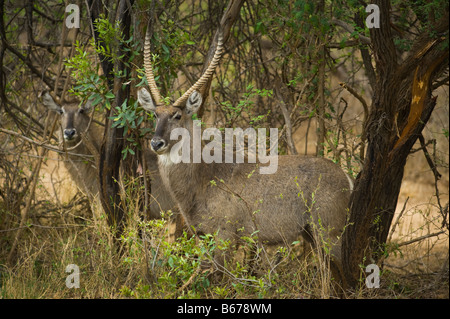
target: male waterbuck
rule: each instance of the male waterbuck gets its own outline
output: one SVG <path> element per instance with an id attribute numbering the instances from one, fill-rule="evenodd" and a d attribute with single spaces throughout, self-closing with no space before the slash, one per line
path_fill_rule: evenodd
<path id="1" fill-rule="evenodd" d="M 295 156 L 278 156 L 278 170 L 273 174 L 260 174 L 258 163 L 218 163 L 172 161 L 173 146 L 181 142 L 170 139 L 171 132 L 178 128 L 185 128 L 192 134 L 195 129 L 192 115 L 198 111 L 202 103 L 202 96 L 198 91 L 211 76 L 220 59 L 223 44 L 220 36 L 215 54 L 207 69 L 196 83 L 172 105 L 164 105 L 156 84 L 150 62 L 149 36 L 146 36 L 144 48 L 144 66 L 151 94 L 144 87 L 138 91 L 138 99 L 143 108 L 153 112 L 157 120 L 155 133 L 151 141 L 151 147 L 158 155 L 160 173 L 165 184 L 178 204 L 187 225 L 199 233 L 217 233 L 219 238 L 234 241 L 245 236 L 257 236 L 260 243 L 275 245 L 289 245 L 301 236 L 310 242 L 314 241 L 314 229 L 321 229 L 324 233 L 322 238 L 332 247 L 331 252 L 335 274 L 339 275 L 341 260 L 341 247 L 339 238 L 343 231 L 346 223 L 347 207 L 353 185 L 352 179 L 337 165 L 329 160 L 322 158 Z M 214 257 L 220 266 L 223 262 L 225 257 L 218 254 Z"/>
<path id="2" fill-rule="evenodd" d="M 45 92 L 42 97 L 43 103 L 47 108 L 60 114 L 60 128 L 59 135 L 60 143 L 64 143 L 67 150 L 67 157 L 64 163 L 69 173 L 76 184 L 92 201 L 99 193 L 98 172 L 94 158 L 95 155 L 99 153 L 102 141 L 104 129 L 93 123 L 90 114 L 93 108 L 89 101 L 85 104 L 80 106 L 78 103 L 66 103 L 61 106 L 57 104 L 48 92 Z M 169 193 L 163 184 L 158 170 L 156 154 L 149 150 L 144 150 L 144 155 L 146 162 L 147 172 L 150 176 L 151 181 L 150 212 L 148 216 L 151 219 L 161 218 L 160 212 L 170 210 L 176 211 L 176 206 Z"/>

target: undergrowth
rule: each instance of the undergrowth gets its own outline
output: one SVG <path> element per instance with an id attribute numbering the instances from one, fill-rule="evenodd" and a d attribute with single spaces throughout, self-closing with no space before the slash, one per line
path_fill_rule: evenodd
<path id="1" fill-rule="evenodd" d="M 98 207 L 92 207 L 93 215 L 84 205 L 47 209 L 46 220 L 42 219 L 42 207 L 30 213 L 30 222 L 20 241 L 15 265 L 7 266 L 6 260 L 11 241 L 14 236 L 14 228 L 1 230 L 0 235 L 2 244 L 0 250 L 0 298 L 150 298 L 155 299 L 194 298 L 198 299 L 231 298 L 286 298 L 301 299 L 342 297 L 336 291 L 336 282 L 324 261 L 324 253 L 327 243 L 318 249 L 312 249 L 300 240 L 284 247 L 269 247 L 258 244 L 257 238 L 244 238 L 240 247 L 234 247 L 230 242 L 221 240 L 214 234 L 197 236 L 185 231 L 181 237 L 169 242 L 170 219 L 147 220 L 139 214 L 139 200 L 129 200 L 138 197 L 128 196 L 128 223 L 122 235 L 117 238 L 106 224 L 106 220 Z M 362 277 L 359 288 L 344 297 L 351 298 L 387 298 L 448 297 L 448 273 L 442 265 L 443 272 L 401 273 L 394 268 L 385 267 L 380 274 L 381 288 L 368 290 Z M 65 271 L 69 264 L 79 266 L 80 288 L 68 288 L 65 281 L 71 273 Z M 213 254 L 226 251 L 231 255 L 224 267 L 215 264 Z M 408 259 L 398 247 L 392 257 Z M 2 216 L 14 216 L 3 209 Z M 422 280 L 426 280 L 427 285 L 421 285 Z M 387 256 L 386 263 L 391 262 Z"/>

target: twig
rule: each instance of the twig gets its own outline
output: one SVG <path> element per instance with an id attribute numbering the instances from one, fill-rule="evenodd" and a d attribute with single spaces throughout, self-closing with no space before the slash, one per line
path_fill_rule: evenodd
<path id="1" fill-rule="evenodd" d="M 31 223 L 26 225 L 8 229 L 0 230 L 0 233 L 14 231 L 27 228 L 33 227 L 45 229 L 65 229 L 69 227 L 86 227 L 86 225 L 81 225 L 83 224 L 78 225 L 76 224 L 72 225 L 56 226 L 48 226 L 36 224 Z"/>
<path id="2" fill-rule="evenodd" d="M 36 141 L 11 130 L 0 128 L 0 132 L 1 132 L 18 137 L 28 142 L 44 148 L 59 153 L 65 153 L 65 151 L 58 148 L 54 146 L 48 144 L 47 145 L 45 141 L 41 142 Z M 77 156 L 82 157 L 94 157 L 94 155 L 81 154 L 73 153 L 70 152 L 69 155 Z M 80 145 L 82 141 L 81 141 L 74 146 L 66 149 L 67 152 L 76 148 Z M 36 157 L 40 159 L 41 156 Z"/>
<path id="3" fill-rule="evenodd" d="M 367 103 L 363 97 L 359 94 L 354 89 L 343 82 L 342 81 L 339 85 L 345 89 L 360 101 L 363 107 L 364 111 L 364 115 L 362 127 L 361 140 L 360 156 L 360 160 L 363 161 L 365 156 L 364 151 L 365 153 L 365 142 L 367 134 L 366 131 L 367 123 L 369 116 L 369 108 Z"/>
<path id="4" fill-rule="evenodd" d="M 424 150 L 424 149 L 422 146 L 416 149 L 411 149 L 409 153 L 411 154 Z M 427 146 L 434 143 L 436 141 L 433 139 L 429 140 L 425 143 L 425 146 Z"/>
<path id="5" fill-rule="evenodd" d="M 298 97 L 290 114 L 288 117 L 292 119 L 297 109 L 301 103 L 300 102 L 301 99 L 306 89 L 315 77 L 314 73 L 313 76 L 309 79 L 307 79 L 302 89 L 298 95 Z M 308 116 L 300 116 L 300 117 L 296 119 L 296 121 L 301 120 L 299 121 L 309 120 L 308 126 L 310 123 L 311 118 L 308 114 Z M 282 129 L 279 132 L 279 136 L 283 136 L 282 135 L 286 129 L 286 125 L 283 125 Z M 316 102 L 315 100 L 312 104 L 313 104 L 317 103 Z M 307 143 L 307 136 L 306 138 L 306 145 Z M 294 125 L 295 127 L 295 122 Z"/>
<path id="6" fill-rule="evenodd" d="M 342 27 L 345 30 L 352 34 L 355 32 L 354 28 L 350 25 L 343 21 L 333 18 L 330 22 L 335 25 Z M 362 44 L 371 44 L 371 39 L 365 36 L 358 33 L 358 38 Z"/>
<path id="7" fill-rule="evenodd" d="M 434 233 L 421 236 L 408 241 L 404 242 L 398 244 L 397 247 L 405 246 L 422 240 L 433 237 L 437 236 L 446 232 L 443 230 L 435 233 Z"/>
<path id="8" fill-rule="evenodd" d="M 446 226 L 448 230 L 449 226 L 446 219 L 447 219 L 448 209 L 448 202 L 446 207 L 442 207 L 442 205 L 440 199 L 440 194 L 438 186 L 438 182 L 441 178 L 442 176 L 437 170 L 436 164 L 435 163 L 432 159 L 426 147 L 425 141 L 423 136 L 421 133 L 418 137 L 427 162 L 433 173 L 434 177 L 434 184 L 436 195 L 437 203 L 439 208 L 439 212 L 440 212 L 443 218 L 442 224 L 442 228 Z M 432 140 L 434 147 L 436 146 L 435 140 Z"/>
<path id="9" fill-rule="evenodd" d="M 400 218 L 401 218 L 404 213 L 405 212 L 407 203 L 409 199 L 409 196 L 408 196 L 405 201 L 402 209 L 398 215 L 396 220 L 392 226 L 387 240 L 386 242 L 390 242 L 394 233 L 396 227 L 399 223 Z"/>
<path id="10" fill-rule="evenodd" d="M 19 242 L 23 229 L 26 224 L 31 206 L 35 193 L 36 187 L 38 183 L 39 179 L 39 174 L 44 157 L 46 152 L 46 148 L 42 148 L 40 154 L 41 157 L 38 160 L 30 178 L 31 182 L 29 196 L 26 202 L 25 207 L 21 212 L 21 217 L 18 231 L 15 236 L 12 244 L 11 249 L 7 258 L 7 264 L 12 266 L 15 260 L 16 254 L 17 246 Z M 43 140 L 45 140 L 46 136 L 45 134 L 50 123 L 49 118 L 51 116 L 47 115 L 44 128 L 44 133 Z M 53 131 L 55 127 L 56 121 L 58 119 L 55 119 L 52 126 L 48 136 L 53 135 Z"/>
<path id="11" fill-rule="evenodd" d="M 340 86 L 347 90 L 350 93 L 360 101 L 363 106 L 364 109 L 365 119 L 368 117 L 369 112 L 369 108 L 367 103 L 363 97 L 359 94 L 356 91 L 356 90 L 351 87 L 347 84 L 343 82 L 340 82 Z"/>
<path id="12" fill-rule="evenodd" d="M 279 105 L 282 111 L 283 116 L 285 121 L 286 133 L 286 137 L 289 150 L 291 154 L 295 155 L 299 154 L 298 153 L 295 146 L 292 135 L 292 128 L 291 119 L 284 100 L 282 93 L 280 92 L 283 88 L 281 87 L 282 83 L 281 79 L 276 79 L 277 84 L 279 85 L 275 85 L 275 94 L 279 102 Z"/>
<path id="13" fill-rule="evenodd" d="M 425 140 L 422 134 L 420 134 L 418 138 L 420 142 L 421 146 L 422 151 L 423 150 L 426 160 L 432 171 L 434 175 L 435 179 L 435 180 L 439 180 L 441 178 L 441 174 L 438 172 L 435 164 L 431 158 L 431 157 L 428 151 L 427 150 Z"/>
<path id="14" fill-rule="evenodd" d="M 201 269 L 200 264 L 195 270 L 190 277 L 183 285 L 183 286 L 178 289 L 179 292 L 182 292 L 188 286 L 192 283 L 193 279 L 198 275 Z M 202 272 L 205 273 L 207 271 L 211 270 L 211 267 L 210 269 L 206 269 Z"/>

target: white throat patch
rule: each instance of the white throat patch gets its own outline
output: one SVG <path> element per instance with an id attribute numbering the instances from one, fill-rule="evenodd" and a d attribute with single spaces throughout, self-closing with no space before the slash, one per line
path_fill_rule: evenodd
<path id="1" fill-rule="evenodd" d="M 166 167 L 170 166 L 174 164 L 172 160 L 171 159 L 170 152 L 167 152 L 163 154 L 158 154 L 158 160 L 161 166 Z"/>

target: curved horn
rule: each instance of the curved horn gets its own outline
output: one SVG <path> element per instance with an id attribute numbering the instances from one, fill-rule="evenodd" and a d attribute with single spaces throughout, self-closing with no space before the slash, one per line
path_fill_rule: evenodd
<path id="1" fill-rule="evenodd" d="M 151 94 L 154 100 L 155 104 L 156 105 L 157 105 L 161 104 L 162 98 L 156 84 L 151 63 L 150 40 L 151 37 L 150 32 L 150 26 L 148 26 L 147 29 L 145 37 L 144 50 L 144 68 Z"/>
<path id="2" fill-rule="evenodd" d="M 179 107 L 186 101 L 193 91 L 199 90 L 210 78 L 212 75 L 220 60 L 222 54 L 223 46 L 223 35 L 219 34 L 217 46 L 213 57 L 207 69 L 203 74 L 192 87 L 185 92 L 173 105 Z"/>

